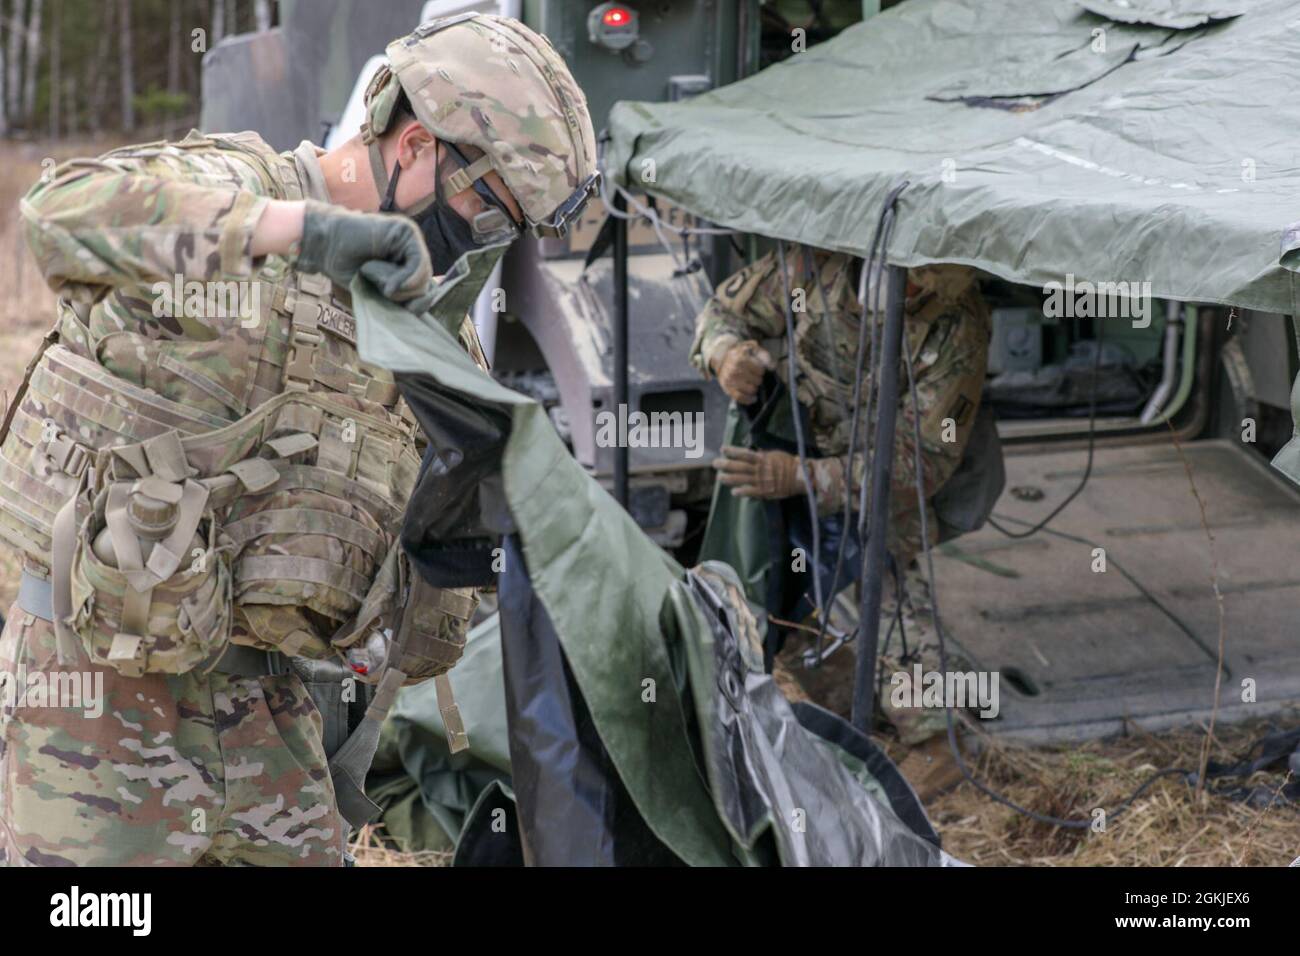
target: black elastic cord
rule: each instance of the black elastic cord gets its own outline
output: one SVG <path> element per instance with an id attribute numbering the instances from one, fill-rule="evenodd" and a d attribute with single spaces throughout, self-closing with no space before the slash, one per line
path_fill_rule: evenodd
<path id="1" fill-rule="evenodd" d="M 863 374 L 866 363 L 866 347 L 870 330 L 873 362 L 876 353 L 875 342 L 875 313 L 868 306 L 866 290 L 869 286 L 873 269 L 882 246 L 887 247 L 888 234 L 893 228 L 886 228 L 886 221 L 891 219 L 899 197 L 910 181 L 904 180 L 891 189 L 882 204 L 860 282 L 862 287 L 861 306 L 862 313 L 855 364 L 855 382 L 852 396 L 849 441 L 844 466 L 843 489 L 844 500 L 841 537 L 838 547 L 831 588 L 837 588 L 842 568 L 847 538 L 851 528 L 853 491 L 852 466 L 858 432 Z M 826 631 L 829 621 L 828 608 L 819 607 L 820 620 L 817 642 L 817 666 L 821 666 Z M 863 430 L 865 434 L 870 429 L 870 415 L 868 415 Z M 873 298 L 877 300 L 880 283 L 878 281 Z M 859 533 L 859 548 L 863 539 Z"/>
<path id="2" fill-rule="evenodd" d="M 815 490 L 807 464 L 806 445 L 797 391 L 797 367 L 795 355 L 796 346 L 789 278 L 784 241 L 778 240 L 777 247 L 782 276 L 787 345 L 788 392 L 796 436 L 800 473 L 803 478 L 810 516 L 813 556 L 814 594 L 819 614 L 824 618 L 826 614 L 820 570 L 820 522 Z"/>
<path id="3" fill-rule="evenodd" d="M 1084 473 L 1075 489 L 1061 503 L 1039 522 L 1023 532 L 1013 532 L 999 524 L 992 515 L 988 520 L 990 525 L 1007 537 L 1016 540 L 1028 538 L 1042 530 L 1079 496 L 1087 485 L 1093 469 L 1096 439 L 1096 415 L 1099 377 L 1104 344 L 1105 318 L 1097 318 L 1099 333 L 1097 339 L 1097 348 L 1092 371 L 1089 420 L 1088 454 Z"/>
<path id="4" fill-rule="evenodd" d="M 885 259 L 896 218 L 896 211 L 891 206 L 883 222 L 880 275 L 872 297 L 872 386 L 868 393 L 865 429 L 870 434 L 874 418 L 882 413 L 880 389 L 886 359 L 883 344 L 875 317 L 882 315 L 882 298 L 886 281 L 892 281 L 887 263 Z M 872 446 L 868 440 L 858 495 L 858 539 L 860 547 L 869 540 L 869 536 L 878 533 L 888 534 L 889 515 L 869 515 L 868 490 L 872 483 L 867 477 L 875 472 L 877 456 L 887 454 L 892 467 L 893 448 L 887 449 Z M 859 599 L 866 592 L 868 563 L 863 554 L 858 575 Z M 852 487 L 852 459 L 846 463 L 845 488 Z M 867 622 L 860 619 L 858 623 L 859 641 L 864 634 Z M 891 194 L 895 198 L 908 183 L 904 182 Z M 878 622 L 873 622 L 873 626 L 878 627 Z M 868 519 L 871 523 L 868 531 Z"/>
<path id="5" fill-rule="evenodd" d="M 400 162 L 395 162 L 394 168 L 389 181 L 385 196 L 378 210 L 380 212 L 392 212 L 397 211 L 395 205 L 395 194 L 401 169 Z"/>

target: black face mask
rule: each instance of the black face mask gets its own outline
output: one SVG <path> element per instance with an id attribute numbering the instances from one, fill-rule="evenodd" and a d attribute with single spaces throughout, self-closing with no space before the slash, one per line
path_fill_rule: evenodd
<path id="1" fill-rule="evenodd" d="M 395 192 L 401 168 L 396 162 L 385 197 L 379 208 L 379 212 L 401 212 L 411 218 L 420 229 L 430 256 L 432 268 L 435 275 L 446 275 L 458 259 L 466 252 L 480 247 L 480 243 L 475 241 L 471 225 L 446 203 L 441 194 L 441 181 L 435 176 L 435 192 L 431 200 L 422 201 L 410 210 L 398 210 L 395 205 Z"/>

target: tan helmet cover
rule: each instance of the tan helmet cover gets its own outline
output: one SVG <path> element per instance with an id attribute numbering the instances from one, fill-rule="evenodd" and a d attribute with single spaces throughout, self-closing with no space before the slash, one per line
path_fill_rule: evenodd
<path id="1" fill-rule="evenodd" d="M 397 98 L 397 79 L 421 125 L 442 141 L 475 147 L 484 153 L 452 186 L 455 193 L 494 168 L 520 205 L 533 231 L 551 234 L 572 220 L 598 182 L 595 138 L 585 96 L 549 41 L 517 20 L 484 14 L 464 14 L 427 23 L 387 47 L 388 66 L 378 71 L 367 92 L 367 123 L 362 135 L 369 142 L 387 130 Z"/>

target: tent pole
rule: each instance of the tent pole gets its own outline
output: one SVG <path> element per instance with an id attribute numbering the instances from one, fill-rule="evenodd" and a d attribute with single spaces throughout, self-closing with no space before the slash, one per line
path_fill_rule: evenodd
<path id="1" fill-rule="evenodd" d="M 870 473 L 871 491 L 863 591 L 860 597 L 860 614 L 852 711 L 852 724 L 864 733 L 869 729 L 873 710 L 883 579 L 888 561 L 887 540 L 897 412 L 899 403 L 900 369 L 904 320 L 904 301 L 907 272 L 903 267 L 889 266 L 886 308 L 878 388 L 876 433 Z"/>
<path id="2" fill-rule="evenodd" d="M 616 215 L 613 222 L 614 230 L 613 254 L 614 262 L 613 282 L 614 290 L 613 338 L 614 354 L 614 414 L 622 418 L 628 403 L 628 219 Z M 613 477 L 614 497 L 626 511 L 628 505 L 628 448 L 625 442 L 619 441 L 614 448 Z M 620 191 L 616 191 L 613 201 L 615 210 L 621 213 L 626 212 L 626 200 Z"/>

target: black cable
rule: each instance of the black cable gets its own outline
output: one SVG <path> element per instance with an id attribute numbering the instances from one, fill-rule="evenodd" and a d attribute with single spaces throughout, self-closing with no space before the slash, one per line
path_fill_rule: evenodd
<path id="1" fill-rule="evenodd" d="M 831 376 L 834 383 L 835 396 L 842 421 L 853 422 L 853 414 L 848 402 L 841 392 L 842 384 L 841 368 L 836 342 L 836 330 L 832 328 L 832 323 L 837 323 L 837 313 L 831 307 L 828 291 L 822 280 L 821 269 L 813 260 L 811 253 L 808 257 L 813 287 L 821 295 L 822 311 L 819 323 L 822 327 L 824 345 L 831 361 Z M 833 606 L 838 590 L 846 542 L 849 516 L 846 512 L 843 522 L 834 570 L 831 580 L 831 592 L 827 603 Z M 818 634 L 817 653 L 819 667 L 831 607 L 818 607 L 820 619 Z M 845 275 L 846 284 L 852 281 L 851 275 Z M 846 491 L 844 503 L 848 504 L 849 496 Z M 853 441 L 851 435 L 849 446 L 852 450 Z"/>
<path id="2" fill-rule="evenodd" d="M 1098 385 L 1104 341 L 1104 318 L 1097 318 L 1098 332 L 1096 354 L 1094 360 L 1090 397 L 1088 455 L 1084 473 L 1075 489 L 1062 502 L 1037 524 L 1023 532 L 1013 532 L 998 524 L 991 515 L 988 520 L 990 525 L 1007 537 L 1018 540 L 1028 538 L 1042 530 L 1079 496 L 1087 485 L 1093 469 L 1096 439 L 1096 416 Z"/>
<path id="3" fill-rule="evenodd" d="M 858 432 L 858 421 L 861 408 L 861 391 L 868 329 L 871 333 L 873 360 L 876 353 L 875 342 L 875 313 L 868 307 L 866 291 L 876 260 L 878 251 L 887 246 L 886 221 L 892 222 L 892 215 L 901 192 L 910 184 L 906 179 L 891 189 L 882 204 L 860 282 L 862 317 L 859 327 L 859 337 L 855 363 L 855 382 L 852 396 L 849 441 L 845 459 L 844 490 L 844 503 L 841 534 L 831 587 L 838 585 L 852 516 L 852 466 Z M 820 666 L 829 614 L 826 608 L 819 608 L 820 621 L 817 643 L 817 666 Z M 870 426 L 870 414 L 864 425 L 864 434 Z M 881 283 L 877 283 L 876 300 Z"/>
<path id="4" fill-rule="evenodd" d="M 805 492 L 809 508 L 812 538 L 814 587 L 814 594 L 819 613 L 825 618 L 827 611 L 823 598 L 820 570 L 820 522 L 815 490 L 807 462 L 806 445 L 797 391 L 797 367 L 795 355 L 795 336 L 789 279 L 784 240 L 778 240 L 777 247 L 782 279 L 787 342 L 788 378 L 788 392 L 796 436 L 800 473 L 805 485 Z"/>
<path id="5" fill-rule="evenodd" d="M 895 571 L 894 577 L 895 587 L 895 611 L 880 651 L 880 658 L 885 658 L 888 654 L 895 628 L 898 628 L 902 649 L 899 659 L 904 664 L 910 662 L 910 653 L 908 649 L 906 637 L 906 628 L 902 611 L 904 596 L 901 575 Z M 883 693 L 884 675 L 884 669 L 880 667 L 877 680 L 876 699 L 881 699 Z"/>
<path id="6" fill-rule="evenodd" d="M 1091 386 L 1089 426 L 1089 449 L 1085 471 L 1079 483 L 1069 496 L 1045 518 L 1035 524 L 1026 520 L 1004 516 L 990 516 L 987 523 L 1005 536 L 1014 540 L 1022 540 L 1042 531 L 1096 549 L 1099 545 L 1084 538 L 1049 528 L 1048 524 L 1082 493 L 1090 478 L 1093 468 L 1096 433 L 1096 413 L 1099 371 L 1104 342 L 1104 318 L 1098 318 L 1099 330 Z M 1142 596 L 1166 617 L 1194 643 L 1213 659 L 1218 660 L 1217 652 L 1204 643 L 1186 623 L 1160 601 L 1116 560 L 1110 557 L 1110 562 Z M 1028 531 L 1013 532 L 998 523 L 998 519 L 1028 526 Z M 1225 664 L 1222 671 L 1231 676 Z"/>
<path id="7" fill-rule="evenodd" d="M 860 547 L 869 541 L 871 535 L 888 532 L 888 511 L 883 515 L 869 515 L 868 490 L 873 483 L 867 477 L 875 473 L 877 456 L 885 454 L 892 465 L 895 448 L 882 449 L 868 441 L 858 496 L 858 516 L 857 533 Z M 880 323 L 872 320 L 872 346 L 874 359 L 872 365 L 872 387 L 868 393 L 866 429 L 870 432 L 877 416 L 883 413 L 880 384 L 883 379 L 886 359 L 884 343 L 879 332 Z M 884 232 L 882 240 L 880 273 L 872 297 L 872 316 L 882 316 L 882 299 L 886 282 L 894 280 L 886 259 L 897 213 L 891 209 L 884 222 Z M 858 593 L 860 602 L 867 591 L 867 575 L 870 563 L 863 553 L 858 576 Z M 864 641 L 868 624 L 859 611 L 858 632 L 859 647 Z M 846 488 L 851 488 L 853 479 L 853 463 L 850 458 L 845 465 L 846 473 L 844 477 Z M 906 340 L 905 330 L 900 328 L 900 352 L 907 354 L 903 344 Z M 899 297 L 905 299 L 906 272 L 903 277 L 904 288 L 897 290 Z M 873 621 L 871 626 L 877 629 L 878 640 L 878 622 Z M 863 719 L 869 722 L 871 714 L 866 714 Z M 891 361 L 899 361 L 901 357 L 895 356 Z M 868 519 L 872 525 L 868 531 Z"/>

